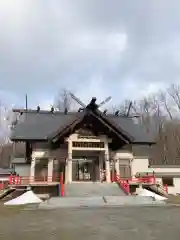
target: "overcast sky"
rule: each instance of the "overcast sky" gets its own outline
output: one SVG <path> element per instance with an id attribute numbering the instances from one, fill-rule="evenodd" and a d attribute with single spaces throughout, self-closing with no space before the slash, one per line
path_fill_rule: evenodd
<path id="1" fill-rule="evenodd" d="M 18 106 L 23 106 L 25 93 L 28 93 L 29 105 L 34 106 L 40 103 L 43 107 L 49 105 L 60 88 L 65 88 L 73 92 L 86 103 L 94 95 L 101 101 L 110 94 L 113 98 L 112 102 L 117 103 L 126 98 L 135 98 L 164 87 L 171 83 L 180 81 L 180 1 L 176 0 L 106 0 L 0 0 L 0 100 Z"/>

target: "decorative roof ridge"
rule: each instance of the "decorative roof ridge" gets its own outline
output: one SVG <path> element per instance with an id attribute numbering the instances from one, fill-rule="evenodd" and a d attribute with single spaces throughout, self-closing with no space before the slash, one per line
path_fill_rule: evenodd
<path id="1" fill-rule="evenodd" d="M 40 114 L 49 114 L 54 115 L 52 114 L 56 115 L 61 114 L 59 115 L 63 114 L 61 115 L 73 114 L 81 113 L 82 112 L 72 111 L 68 111 L 67 114 L 64 113 L 64 111 L 60 111 L 54 110 L 53 112 L 50 110 L 42 110 L 38 111 L 35 109 L 27 109 L 29 110 L 23 109 L 13 109 L 11 110 L 15 113 L 21 113 L 21 114 L 25 113 Z"/>
<path id="2" fill-rule="evenodd" d="M 53 112 L 50 110 L 41 110 L 37 111 L 37 109 L 13 109 L 11 110 L 15 113 L 19 113 L 24 114 L 22 113 L 35 114 L 46 114 L 63 115 L 73 115 L 82 113 L 84 111 L 78 112 L 80 111 L 67 111 L 67 113 L 64 113 L 64 111 L 56 110 L 53 111 Z M 116 116 L 115 114 L 111 113 L 104 114 L 103 112 L 99 110 L 99 113 L 105 116 L 110 117 L 120 118 L 131 119 L 136 117 L 140 117 L 138 116 L 128 116 L 118 115 Z"/>

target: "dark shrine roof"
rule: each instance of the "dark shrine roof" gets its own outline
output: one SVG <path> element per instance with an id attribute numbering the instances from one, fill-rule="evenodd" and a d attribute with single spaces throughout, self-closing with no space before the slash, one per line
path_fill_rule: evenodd
<path id="1" fill-rule="evenodd" d="M 38 112 L 35 110 L 28 110 L 26 113 L 24 109 L 24 113 L 20 117 L 19 121 L 14 127 L 11 134 L 11 141 L 40 140 L 48 140 L 50 136 L 59 132 L 70 125 L 75 121 L 84 117 L 87 114 L 84 112 L 68 112 L 66 115 L 62 112 L 56 112 L 52 113 L 48 111 L 42 111 Z M 125 135 L 130 139 L 132 143 L 145 143 L 149 144 L 154 143 L 154 138 L 147 133 L 143 126 L 139 123 L 135 123 L 131 117 L 127 117 L 117 116 L 110 114 L 105 115 L 101 113 L 102 118 L 106 119 L 106 122 L 108 122 Z"/>

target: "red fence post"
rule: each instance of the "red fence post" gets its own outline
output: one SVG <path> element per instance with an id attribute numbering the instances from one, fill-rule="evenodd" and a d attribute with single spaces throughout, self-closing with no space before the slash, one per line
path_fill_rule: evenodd
<path id="1" fill-rule="evenodd" d="M 4 190 L 5 188 L 5 184 L 2 180 L 1 186 L 1 190 Z"/>
<path id="2" fill-rule="evenodd" d="M 18 185 L 19 183 L 19 177 L 17 176 L 15 176 L 15 185 Z"/>
<path id="3" fill-rule="evenodd" d="M 65 193 L 64 180 L 63 172 L 62 171 L 60 177 L 61 191 L 61 196 L 64 197 Z"/>
<path id="4" fill-rule="evenodd" d="M 169 185 L 165 184 L 165 190 L 167 194 L 168 192 L 168 186 Z"/>
<path id="5" fill-rule="evenodd" d="M 154 171 L 153 172 L 153 179 L 155 185 L 156 183 L 156 179 Z"/>
<path id="6" fill-rule="evenodd" d="M 12 173 L 9 178 L 9 182 L 11 186 L 13 183 L 13 178 Z"/>
<path id="7" fill-rule="evenodd" d="M 128 179 L 127 182 L 127 193 L 130 194 L 130 185 Z"/>
<path id="8" fill-rule="evenodd" d="M 115 168 L 112 172 L 111 181 L 114 182 L 116 181 L 116 173 Z"/>
<path id="9" fill-rule="evenodd" d="M 22 177 L 19 177 L 19 183 L 21 186 L 22 182 Z"/>

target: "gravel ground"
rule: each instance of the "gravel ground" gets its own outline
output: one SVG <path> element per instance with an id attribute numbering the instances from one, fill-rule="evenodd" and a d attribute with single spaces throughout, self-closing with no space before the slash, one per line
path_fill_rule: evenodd
<path id="1" fill-rule="evenodd" d="M 11 240 L 17 239 L 36 240 L 41 239 L 46 240 L 65 239 L 63 240 L 76 239 L 92 239 L 101 240 L 112 239 L 138 240 L 143 239 L 150 240 L 148 239 L 159 240 L 180 240 L 180 230 L 179 226 L 180 218 L 180 207 L 170 206 L 152 206 L 150 207 L 140 206 L 138 207 L 100 208 L 59 209 L 54 211 L 50 210 L 34 210 L 10 209 L 5 209 L 1 206 L 0 213 L 0 239 Z"/>

